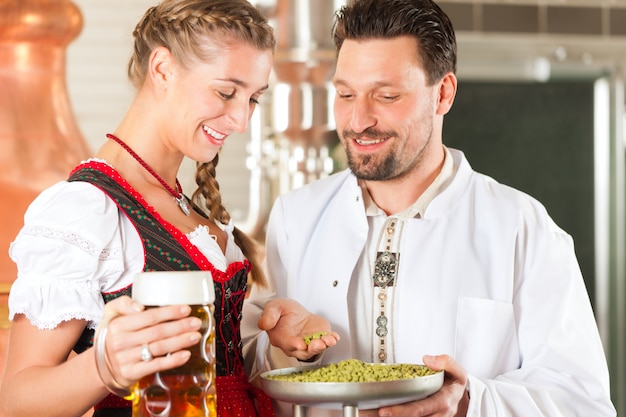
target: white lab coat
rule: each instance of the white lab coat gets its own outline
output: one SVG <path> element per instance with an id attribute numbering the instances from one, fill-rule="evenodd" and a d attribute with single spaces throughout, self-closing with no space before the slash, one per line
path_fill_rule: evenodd
<path id="1" fill-rule="evenodd" d="M 401 257 L 395 295 L 393 332 L 396 362 L 421 363 L 424 354 L 449 354 L 469 372 L 470 407 L 467 416 L 551 416 L 616 416 L 610 400 L 607 364 L 588 296 L 575 255 L 572 239 L 551 220 L 543 206 L 531 197 L 473 171 L 461 151 L 452 150 L 456 174 L 452 183 L 430 203 L 422 218 L 411 219 L 405 223 L 401 245 Z M 329 363 L 352 357 L 347 294 L 350 280 L 366 241 L 368 227 L 361 191 L 354 176 L 347 170 L 279 197 L 272 210 L 267 233 L 267 268 L 277 296 L 293 298 L 315 313 L 326 317 L 341 337 L 340 343 L 326 352 L 322 362 Z M 258 341 L 259 358 L 268 358 L 266 336 Z M 322 410 L 310 410 L 313 416 L 342 415 Z M 264 369 L 286 365 L 290 362 L 262 363 Z"/>

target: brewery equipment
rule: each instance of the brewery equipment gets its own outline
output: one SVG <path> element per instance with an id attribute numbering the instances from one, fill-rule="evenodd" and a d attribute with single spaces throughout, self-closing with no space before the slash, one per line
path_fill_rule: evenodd
<path id="1" fill-rule="evenodd" d="M 0 3 L 0 105 L 0 139 L 3 151 L 0 155 L 0 215 L 3 219 L 0 250 L 0 282 L 13 281 L 16 272 L 15 266 L 8 257 L 8 245 L 17 233 L 23 222 L 22 217 L 27 206 L 40 191 L 57 181 L 66 178 L 71 168 L 89 155 L 89 149 L 80 132 L 72 112 L 67 92 L 65 73 L 66 46 L 81 32 L 83 21 L 78 7 L 68 0 L 6 0 Z"/>
<path id="2" fill-rule="evenodd" d="M 331 34 L 334 11 L 344 2 L 337 0 L 260 0 L 255 3 L 270 20 L 276 29 L 277 43 L 271 87 L 251 123 L 248 160 L 246 165 L 251 172 L 250 204 L 247 222 L 242 228 L 257 237 L 262 237 L 269 210 L 276 196 L 287 191 L 328 175 L 338 168 L 337 159 L 332 157 L 338 142 L 335 132 L 332 110 L 333 88 L 329 81 L 334 71 L 335 53 Z"/>
<path id="3" fill-rule="evenodd" d="M 0 352 L 6 352 L 9 326 L 7 300 L 11 284 L 16 275 L 16 267 L 8 255 L 8 247 L 22 225 L 24 213 L 28 205 L 41 190 L 59 180 L 66 178 L 72 167 L 88 155 L 89 149 L 79 130 L 71 109 L 66 87 L 65 72 L 66 47 L 81 32 L 83 21 L 79 9 L 70 0 L 3 0 L 0 4 L 0 140 L 2 148 L 0 160 L 0 216 L 2 223 L 0 230 Z M 4 354 L 0 359 L 0 375 L 4 372 Z"/>

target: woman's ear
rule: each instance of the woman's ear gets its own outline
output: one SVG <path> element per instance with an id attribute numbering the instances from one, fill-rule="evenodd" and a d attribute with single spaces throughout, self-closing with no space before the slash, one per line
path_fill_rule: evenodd
<path id="1" fill-rule="evenodd" d="M 444 115 L 448 113 L 452 106 L 456 94 L 457 88 L 457 78 L 452 72 L 448 72 L 442 79 L 439 83 L 437 114 Z"/>
<path id="2" fill-rule="evenodd" d="M 151 52 L 148 70 L 148 76 L 152 84 L 159 88 L 165 89 L 167 87 L 168 81 L 172 78 L 174 66 L 173 57 L 170 51 L 164 47 L 157 47 Z"/>

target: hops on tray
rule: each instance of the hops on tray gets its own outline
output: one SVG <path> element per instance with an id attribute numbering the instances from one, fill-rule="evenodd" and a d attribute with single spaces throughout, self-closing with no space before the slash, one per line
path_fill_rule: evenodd
<path id="1" fill-rule="evenodd" d="M 278 375 L 273 375 L 267 378 L 272 379 L 294 382 L 371 382 L 390 381 L 415 378 L 435 374 L 436 372 L 431 370 L 424 365 L 410 364 L 378 364 L 366 363 L 356 359 L 351 359 L 313 369 L 308 369 L 290 374 Z"/>

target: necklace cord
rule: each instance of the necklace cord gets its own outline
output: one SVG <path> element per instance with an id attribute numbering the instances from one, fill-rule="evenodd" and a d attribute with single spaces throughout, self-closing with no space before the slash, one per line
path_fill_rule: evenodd
<path id="1" fill-rule="evenodd" d="M 169 194 L 173 196 L 176 201 L 183 212 L 188 216 L 190 215 L 189 206 L 182 192 L 182 188 L 177 177 L 176 180 L 176 190 L 172 189 L 165 181 L 165 180 L 156 173 L 134 150 L 118 137 L 107 132 L 106 137 L 114 141 L 118 144 L 128 153 L 148 172 L 167 190 Z"/>

